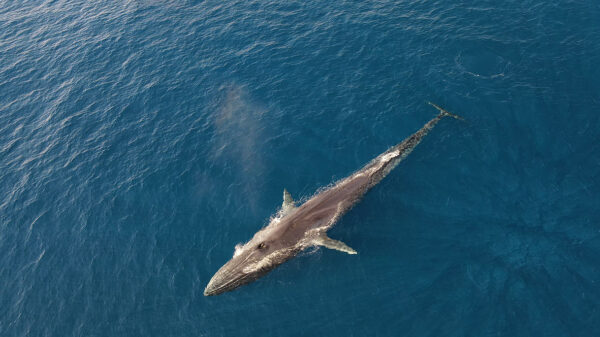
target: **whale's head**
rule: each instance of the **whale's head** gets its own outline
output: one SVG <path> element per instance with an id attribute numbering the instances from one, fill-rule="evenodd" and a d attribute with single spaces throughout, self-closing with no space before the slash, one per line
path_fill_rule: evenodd
<path id="1" fill-rule="evenodd" d="M 288 246 L 277 240 L 269 239 L 263 230 L 257 233 L 249 243 L 236 245 L 234 254 L 232 258 L 216 272 L 209 282 L 204 291 L 205 296 L 217 295 L 237 288 L 253 281 L 265 275 L 274 268 L 296 255 L 299 250 L 294 246 Z"/>

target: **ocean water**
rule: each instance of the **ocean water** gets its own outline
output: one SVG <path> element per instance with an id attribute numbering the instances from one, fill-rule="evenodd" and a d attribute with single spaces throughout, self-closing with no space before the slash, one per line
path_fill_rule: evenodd
<path id="1" fill-rule="evenodd" d="M 597 0 L 563 1 L 384 1 L 65 1 L 0 0 L 0 336 L 596 336 L 600 334 L 600 5 Z M 353 256 L 322 249 L 307 251 L 256 282 L 220 296 L 203 297 L 203 290 L 213 273 L 232 256 L 234 244 L 248 240 L 280 206 L 283 187 L 297 199 L 309 198 L 317 189 L 347 175 L 418 129 L 437 112 L 424 102 L 432 101 L 465 118 L 466 122 L 443 120 L 413 153 L 338 223 L 329 236 L 344 241 L 360 253 Z"/>

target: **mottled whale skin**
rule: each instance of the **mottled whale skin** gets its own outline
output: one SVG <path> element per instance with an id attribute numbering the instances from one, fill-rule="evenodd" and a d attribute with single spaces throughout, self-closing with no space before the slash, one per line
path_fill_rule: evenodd
<path id="1" fill-rule="evenodd" d="M 448 112 L 433 103 L 429 103 L 441 112 L 419 130 L 406 139 L 375 158 L 358 171 L 318 193 L 297 208 L 288 192 L 284 190 L 284 201 L 281 209 L 271 219 L 269 224 L 255 234 L 251 240 L 244 244 L 236 246 L 233 258 L 220 268 L 212 278 L 203 292 L 205 296 L 217 295 L 232 290 L 249 283 L 263 276 L 276 267 L 295 256 L 304 249 L 315 246 L 322 246 L 355 255 L 356 251 L 341 242 L 327 237 L 326 233 L 342 215 L 355 205 L 366 192 L 378 183 L 415 148 L 433 127 L 445 116 L 459 117 Z"/>

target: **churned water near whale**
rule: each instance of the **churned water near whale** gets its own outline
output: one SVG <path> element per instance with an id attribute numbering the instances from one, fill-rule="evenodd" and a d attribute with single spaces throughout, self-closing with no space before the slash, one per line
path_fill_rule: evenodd
<path id="1" fill-rule="evenodd" d="M 600 149 L 597 145 L 600 134 L 600 8 L 597 1 L 268 1 L 13 1 L 0 4 L 0 295 L 0 336 L 519 336 L 598 336 L 600 323 Z M 250 238 L 278 208 L 284 187 L 301 203 L 320 188 L 345 177 L 416 130 L 435 115 L 425 101 L 432 101 L 465 118 L 466 122 L 441 121 L 412 153 L 327 233 L 359 253 L 351 256 L 327 249 L 309 249 L 246 287 L 211 298 L 202 294 L 212 275 L 234 254 L 233 246 Z"/>

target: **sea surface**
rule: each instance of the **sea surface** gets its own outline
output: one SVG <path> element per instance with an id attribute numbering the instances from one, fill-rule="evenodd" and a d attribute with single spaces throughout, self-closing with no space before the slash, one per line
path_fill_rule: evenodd
<path id="1" fill-rule="evenodd" d="M 0 337 L 135 336 L 600 336 L 600 4 L 598 0 L 321 1 L 270 0 L 258 1 L 46 1 L 0 0 Z M 217 297 L 203 297 L 203 290 L 212 275 L 232 256 L 234 246 L 251 238 L 280 206 L 284 187 L 298 200 L 306 200 L 318 189 L 344 177 L 417 130 L 438 112 L 425 102 L 432 101 L 465 118 L 465 122 L 445 118 L 404 162 L 374 189 L 329 232 L 358 251 L 357 256 L 324 249 L 310 249 L 254 283 Z"/>

